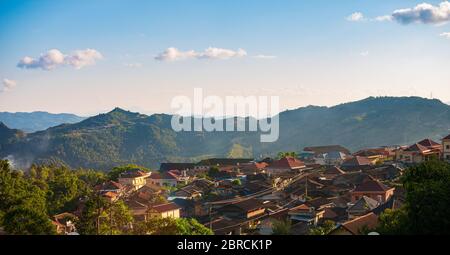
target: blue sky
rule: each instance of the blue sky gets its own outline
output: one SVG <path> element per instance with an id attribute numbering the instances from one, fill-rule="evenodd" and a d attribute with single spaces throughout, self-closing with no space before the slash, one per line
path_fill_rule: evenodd
<path id="1" fill-rule="evenodd" d="M 393 11 L 415 7 L 424 1 L 391 0 L 387 1 L 271 1 L 251 0 L 241 1 L 195 0 L 174 1 L 62 0 L 18 1 L 0 0 L 0 77 L 3 87 L 0 97 L 0 111 L 24 111 L 43 110 L 53 112 L 70 112 L 86 115 L 107 111 L 117 106 L 146 113 L 171 112 L 170 101 L 174 95 L 191 95 L 194 87 L 201 87 L 210 95 L 279 95 L 282 108 L 286 109 L 309 105 L 331 105 L 377 95 L 408 96 L 412 95 L 428 97 L 432 94 L 445 102 L 450 101 L 450 39 L 445 33 L 450 31 L 445 7 L 439 8 L 440 1 L 425 1 L 436 10 L 436 19 L 423 20 L 419 17 L 411 22 L 415 9 L 396 17 Z M 26 56 L 38 61 L 40 56 L 55 48 L 65 56 L 62 63 L 43 68 L 37 61 L 18 67 L 18 63 Z M 155 60 L 170 47 L 177 48 L 180 58 Z M 75 57 L 86 53 L 85 49 L 92 49 L 100 57 L 74 62 Z M 225 57 L 212 56 L 205 49 L 209 47 L 224 50 Z M 363 17 L 352 21 L 348 18 L 353 13 L 361 13 Z M 376 21 L 375 17 L 390 16 L 391 21 Z M 238 54 L 240 48 L 246 55 Z"/>

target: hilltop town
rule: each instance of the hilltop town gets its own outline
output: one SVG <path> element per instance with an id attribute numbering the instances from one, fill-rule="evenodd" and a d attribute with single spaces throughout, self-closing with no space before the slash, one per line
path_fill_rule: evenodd
<path id="1" fill-rule="evenodd" d="M 169 218 L 174 219 L 187 218 L 196 220 L 215 234 L 250 235 L 291 234 L 299 235 L 316 234 L 347 235 L 367 234 L 377 227 L 380 215 L 387 209 L 395 210 L 401 207 L 405 200 L 405 192 L 399 179 L 411 166 L 432 160 L 450 161 L 450 135 L 437 142 L 427 138 L 408 146 L 390 146 L 365 149 L 352 153 L 344 147 L 338 145 L 305 147 L 301 152 L 282 152 L 275 158 L 266 158 L 258 160 L 247 158 L 212 158 L 193 163 L 166 162 L 161 164 L 159 171 L 151 171 L 137 167 L 126 168 L 117 174 L 117 178 L 108 180 L 95 186 L 95 193 L 111 203 L 123 203 L 129 208 L 134 224 L 151 220 Z M 75 221 L 66 219 L 81 217 L 83 200 L 80 200 L 78 208 L 73 211 L 55 215 L 52 221 L 59 234 L 77 233 Z"/>

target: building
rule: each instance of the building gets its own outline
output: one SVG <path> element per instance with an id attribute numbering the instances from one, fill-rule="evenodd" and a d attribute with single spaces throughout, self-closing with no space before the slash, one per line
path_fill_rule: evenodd
<path id="1" fill-rule="evenodd" d="M 270 174 L 275 174 L 288 172 L 293 171 L 298 171 L 306 167 L 306 165 L 300 160 L 293 157 L 288 156 L 282 158 L 278 160 L 274 160 L 266 169 L 266 172 Z"/>
<path id="2" fill-rule="evenodd" d="M 163 204 L 152 206 L 147 210 L 147 213 L 148 217 L 152 218 L 156 217 L 165 218 L 170 218 L 168 217 L 175 218 L 180 218 L 180 207 L 176 204 L 172 202 L 170 203 Z"/>
<path id="3" fill-rule="evenodd" d="M 317 224 L 321 218 L 322 219 L 324 215 L 325 210 L 317 210 L 312 206 L 310 206 L 305 203 L 295 207 L 291 208 L 288 213 L 290 217 L 291 220 L 296 221 L 304 222 L 310 225 L 317 225 Z"/>
<path id="4" fill-rule="evenodd" d="M 359 156 L 354 156 L 354 157 L 346 159 L 340 166 L 342 170 L 347 171 L 357 171 L 361 170 L 370 169 L 372 166 L 372 161 L 365 157 Z"/>
<path id="5" fill-rule="evenodd" d="M 381 203 L 378 201 L 366 196 L 363 196 L 352 205 L 347 210 L 349 219 L 357 218 L 358 217 L 366 214 L 378 207 Z"/>
<path id="6" fill-rule="evenodd" d="M 338 226 L 337 228 L 330 232 L 330 235 L 359 235 L 368 234 L 364 232 L 367 232 L 374 229 L 378 226 L 378 216 L 371 212 L 367 214 L 350 220 Z"/>
<path id="7" fill-rule="evenodd" d="M 354 203 L 364 196 L 369 197 L 381 203 L 386 202 L 394 193 L 395 187 L 390 188 L 379 181 L 370 176 L 365 181 L 358 185 L 357 185 L 355 189 L 351 191 L 351 199 L 353 203 Z"/>
<path id="8" fill-rule="evenodd" d="M 442 154 L 443 152 L 442 158 L 447 161 L 450 161 L 450 134 L 442 139 Z"/>
<path id="9" fill-rule="evenodd" d="M 126 186 L 131 186 L 134 190 L 138 190 L 146 184 L 146 178 L 151 174 L 141 170 L 135 169 L 133 169 L 120 174 L 118 180 L 121 185 Z"/>
<path id="10" fill-rule="evenodd" d="M 221 213 L 222 214 L 230 218 L 244 219 L 248 219 L 259 216 L 263 215 L 265 212 L 265 208 L 262 202 L 256 199 L 248 199 L 234 204 L 230 204 L 223 207 L 219 209 Z"/>
<path id="11" fill-rule="evenodd" d="M 176 187 L 178 183 L 178 180 L 176 175 L 170 171 L 166 172 L 162 172 L 162 173 L 157 172 L 153 172 L 147 179 L 148 182 L 154 185 L 159 186 Z"/>
<path id="12" fill-rule="evenodd" d="M 401 149 L 397 151 L 396 159 L 402 162 L 407 163 L 421 163 L 433 159 L 441 159 L 442 149 L 443 149 L 442 145 L 430 139 L 425 139 L 408 147 L 404 149 Z"/>
<path id="13" fill-rule="evenodd" d="M 323 154 L 319 154 L 314 157 L 314 161 L 316 164 L 323 165 L 339 165 L 343 163 L 347 156 L 345 153 L 338 151 L 332 151 Z"/>

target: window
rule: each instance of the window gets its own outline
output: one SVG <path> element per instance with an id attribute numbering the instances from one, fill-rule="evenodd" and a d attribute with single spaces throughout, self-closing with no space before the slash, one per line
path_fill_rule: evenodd
<path id="1" fill-rule="evenodd" d="M 450 160 L 450 155 L 446 155 L 446 159 L 449 160 Z"/>
<path id="2" fill-rule="evenodd" d="M 450 145 L 446 145 L 446 149 L 449 150 L 450 149 Z"/>

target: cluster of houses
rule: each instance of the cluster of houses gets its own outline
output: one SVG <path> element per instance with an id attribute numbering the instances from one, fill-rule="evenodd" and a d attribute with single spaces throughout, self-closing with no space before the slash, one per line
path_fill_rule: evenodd
<path id="1" fill-rule="evenodd" d="M 379 215 L 387 208 L 394 209 L 399 208 L 404 200 L 404 191 L 398 179 L 409 165 L 433 159 L 450 160 L 450 134 L 439 143 L 429 139 L 425 139 L 409 146 L 391 146 L 365 149 L 352 153 L 347 149 L 338 145 L 307 147 L 295 157 L 289 156 L 275 159 L 269 158 L 258 160 L 247 158 L 232 159 L 228 158 L 212 158 L 203 160 L 197 163 L 162 163 L 158 171 L 146 172 L 140 169 L 132 169 L 121 174 L 117 181 L 109 181 L 97 186 L 97 192 L 111 202 L 122 200 L 126 203 L 136 221 L 145 221 L 153 217 L 194 218 L 217 234 L 254 235 L 265 235 L 274 234 L 276 222 L 289 222 L 289 230 L 291 234 L 308 234 L 314 228 L 319 227 L 325 222 L 333 222 L 335 227 L 329 234 L 336 235 L 351 235 L 366 234 L 377 227 Z M 54 222 L 63 231 L 69 231 L 73 223 L 69 221 L 60 222 L 63 215 L 59 215 Z"/>

